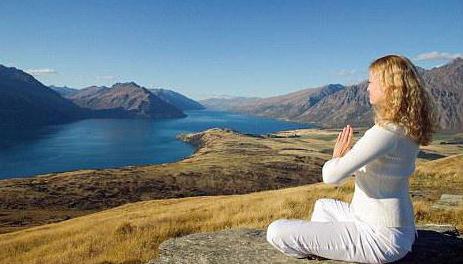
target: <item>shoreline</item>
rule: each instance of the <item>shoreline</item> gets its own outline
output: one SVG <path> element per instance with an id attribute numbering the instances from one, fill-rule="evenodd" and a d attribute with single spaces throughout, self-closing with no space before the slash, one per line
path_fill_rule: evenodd
<path id="1" fill-rule="evenodd" d="M 328 154 L 319 153 L 306 142 L 305 151 L 292 151 L 300 142 L 284 142 L 285 138 L 257 137 L 246 135 L 228 129 L 212 128 L 196 133 L 188 133 L 179 137 L 186 142 L 196 146 L 195 152 L 177 162 L 96 169 L 87 169 L 53 173 L 40 174 L 30 177 L 2 179 L 0 185 L 0 232 L 17 230 L 32 226 L 55 222 L 137 201 L 206 195 L 218 195 L 239 194 L 319 182 L 320 178 L 319 171 Z M 265 162 L 260 158 L 266 156 Z M 286 133 L 280 131 L 274 134 Z M 44 213 L 38 213 L 41 209 Z M 299 131 L 314 129 L 303 129 Z"/>
<path id="2" fill-rule="evenodd" d="M 324 163 L 330 159 L 334 142 L 338 133 L 337 129 L 319 129 L 311 128 L 280 131 L 259 136 L 242 134 L 235 131 L 219 128 L 212 128 L 196 133 L 189 133 L 178 136 L 184 141 L 197 146 L 194 153 L 176 162 L 111 168 L 78 170 L 59 173 L 48 173 L 25 178 L 0 179 L 0 233 L 4 233 L 44 224 L 57 222 L 130 203 L 157 199 L 242 194 L 311 184 L 321 182 L 321 169 Z M 438 153 L 448 156 L 460 153 L 463 146 L 459 144 L 441 144 L 437 141 L 421 150 Z M 359 129 L 354 132 L 356 141 L 360 138 L 365 129 Z M 429 155 L 428 159 L 417 159 L 417 165 L 433 158 Z"/>
<path id="3" fill-rule="evenodd" d="M 96 171 L 108 169 L 125 169 L 130 168 L 151 166 L 167 164 L 172 164 L 189 158 L 196 153 L 201 146 L 197 145 L 196 146 L 194 142 L 190 142 L 187 140 L 182 139 L 189 136 L 187 135 L 201 133 L 208 130 L 214 129 L 218 129 L 226 131 L 230 131 L 244 135 L 255 137 L 265 137 L 269 135 L 276 134 L 283 134 L 287 132 L 302 130 L 307 130 L 330 131 L 336 131 L 336 128 L 307 128 L 297 129 L 281 130 L 271 133 L 262 134 L 242 133 L 236 130 L 228 128 L 224 128 L 224 129 L 216 127 L 217 128 L 213 128 L 207 129 L 201 132 L 194 133 L 180 133 L 174 136 L 176 139 L 185 142 L 189 143 L 195 148 L 193 152 L 189 155 L 178 160 L 170 162 L 156 163 L 141 164 L 139 165 L 135 164 L 131 164 L 123 166 L 106 167 L 90 168 L 83 168 L 72 170 L 54 171 L 36 174 L 23 176 L 19 176 L 4 178 L 0 179 L 0 182 L 4 180 L 15 180 L 32 178 L 39 177 L 44 177 L 52 175 L 67 173 L 83 172 L 88 171 Z M 290 121 L 288 120 L 282 120 L 283 121 Z"/>

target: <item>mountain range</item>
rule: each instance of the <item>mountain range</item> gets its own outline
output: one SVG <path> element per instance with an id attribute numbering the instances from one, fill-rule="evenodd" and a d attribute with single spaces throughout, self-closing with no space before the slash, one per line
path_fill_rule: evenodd
<path id="1" fill-rule="evenodd" d="M 0 65 L 0 120 L 7 125 L 37 125 L 63 123 L 86 118 L 184 118 L 186 110 L 198 110 L 206 108 L 280 119 L 304 123 L 311 123 L 322 128 L 338 128 L 349 124 L 353 126 L 370 126 L 374 124 L 372 109 L 368 99 L 367 80 L 352 85 L 330 84 L 321 87 L 309 88 L 283 95 L 264 98 L 252 97 L 219 97 L 196 101 L 174 91 L 160 88 L 148 89 L 133 82 L 117 83 L 110 87 L 102 86 L 92 86 L 82 89 L 77 89 L 66 87 L 46 86 L 27 73 L 17 68 Z M 425 82 L 425 87 L 436 101 L 440 116 L 439 123 L 442 131 L 463 131 L 463 58 L 457 58 L 447 64 L 429 69 L 417 67 Z"/>
<path id="2" fill-rule="evenodd" d="M 255 115 L 305 123 L 312 123 L 323 128 L 339 128 L 349 124 L 353 126 L 369 126 L 374 125 L 373 114 L 367 91 L 368 82 L 364 80 L 356 84 L 346 86 L 339 84 L 331 84 L 314 88 L 309 88 L 283 95 L 264 98 L 249 98 L 245 97 L 223 98 L 215 98 L 200 100 L 200 103 L 208 108 L 219 110 Z M 448 64 L 430 69 L 417 67 L 425 82 L 425 87 L 436 101 L 440 116 L 439 123 L 442 131 L 463 131 L 463 58 L 456 58 Z"/>
<path id="3" fill-rule="evenodd" d="M 149 90 L 133 82 L 117 83 L 110 87 L 100 86 L 92 86 L 82 89 L 52 86 L 48 87 L 44 85 L 29 74 L 17 68 L 0 65 L 0 120 L 3 125 L 28 126 L 65 123 L 88 118 L 146 118 L 153 119 L 176 118 L 183 118 L 187 116 L 183 111 L 188 110 L 204 109 L 205 107 L 193 100 L 179 93 L 165 89 L 153 89 Z"/>
<path id="4" fill-rule="evenodd" d="M 116 83 L 110 87 L 100 86 L 91 86 L 63 96 L 74 103 L 82 107 L 94 110 L 98 110 L 119 109 L 122 114 L 115 117 L 128 118 L 181 118 L 187 116 L 182 111 L 172 104 L 163 100 L 146 89 L 133 82 L 128 82 L 124 83 Z"/>
<path id="5" fill-rule="evenodd" d="M 161 88 L 152 88 L 147 90 L 165 102 L 170 104 L 183 111 L 192 110 L 201 110 L 206 108 L 196 101 L 181 94 L 172 90 Z M 66 87 L 58 87 L 53 85 L 49 87 L 61 94 L 62 96 L 72 100 L 79 104 L 86 104 L 84 97 L 93 97 L 97 94 L 103 90 L 109 91 L 107 90 L 111 88 L 100 86 L 93 86 L 82 89 L 78 89 Z M 113 89 L 117 86 L 132 86 L 135 88 L 134 91 L 140 90 L 147 91 L 143 89 L 137 83 L 132 82 L 130 83 L 121 83 L 112 87 Z"/>
<path id="6" fill-rule="evenodd" d="M 28 126 L 63 123 L 85 118 L 90 114 L 90 110 L 79 107 L 72 102 L 62 97 L 60 94 L 39 82 L 35 78 L 21 70 L 11 67 L 6 67 L 0 64 L 0 120 L 3 125 Z"/>

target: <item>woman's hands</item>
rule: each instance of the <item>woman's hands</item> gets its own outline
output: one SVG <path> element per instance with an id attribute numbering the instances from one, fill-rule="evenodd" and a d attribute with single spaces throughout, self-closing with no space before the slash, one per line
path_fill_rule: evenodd
<path id="1" fill-rule="evenodd" d="M 340 157 L 342 157 L 345 153 L 349 151 L 351 147 L 353 134 L 353 129 L 349 126 L 351 125 L 347 125 L 338 135 L 333 152 L 333 158 Z"/>

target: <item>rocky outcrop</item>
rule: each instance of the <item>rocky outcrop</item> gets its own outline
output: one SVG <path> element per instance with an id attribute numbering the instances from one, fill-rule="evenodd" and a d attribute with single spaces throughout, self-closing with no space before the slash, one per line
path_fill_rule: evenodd
<path id="1" fill-rule="evenodd" d="M 198 233 L 171 239 L 165 241 L 159 246 L 160 254 L 160 258 L 151 260 L 146 264 L 159 264 L 174 263 L 181 264 L 192 263 L 205 264 L 209 263 L 248 264 L 256 264 L 279 263 L 284 264 L 319 263 L 347 263 L 345 262 L 330 260 L 321 260 L 298 259 L 284 255 L 272 246 L 266 240 L 266 230 L 256 229 L 228 229 L 217 232 Z M 463 237 L 454 226 L 448 225 L 436 225 L 430 224 L 417 226 L 418 232 L 418 238 L 414 244 L 411 252 L 397 263 L 462 263 L 463 259 Z"/>
<path id="2" fill-rule="evenodd" d="M 449 194 L 442 194 L 439 200 L 433 205 L 432 206 L 433 209 L 438 209 L 453 210 L 459 208 L 463 208 L 463 195 Z"/>

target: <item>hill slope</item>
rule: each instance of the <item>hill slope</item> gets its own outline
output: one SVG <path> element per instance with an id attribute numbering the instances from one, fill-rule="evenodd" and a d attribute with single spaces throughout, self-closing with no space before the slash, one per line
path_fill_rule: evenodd
<path id="1" fill-rule="evenodd" d="M 221 230 L 229 228 L 266 228 L 274 219 L 287 218 L 309 219 L 316 199 L 328 197 L 350 202 L 353 192 L 354 180 L 350 179 L 343 186 L 335 187 L 320 183 L 277 190 L 265 191 L 241 195 L 213 196 L 205 196 L 146 201 L 129 204 L 101 212 L 53 224 L 45 225 L 0 235 L 0 263 L 50 263 L 144 263 L 158 256 L 158 246 L 163 240 L 192 233 Z M 430 174 L 428 178 L 416 173 L 411 179 L 411 191 L 417 224 L 430 223 L 450 223 L 457 226 L 462 233 L 463 225 L 463 208 L 452 212 L 441 210 L 432 211 L 430 207 L 435 199 L 424 196 L 423 190 L 417 190 L 414 186 L 429 185 L 436 191 L 446 192 L 455 185 L 462 185 L 462 176 L 457 170 L 451 175 Z M 463 163 L 463 155 L 457 155 L 434 163 L 445 163 L 449 168 L 455 168 Z M 423 192 L 418 196 L 412 194 L 417 191 Z M 444 178 L 450 180 L 440 181 Z"/>
<path id="2" fill-rule="evenodd" d="M 161 89 L 149 89 L 150 93 L 151 92 L 163 100 L 175 106 L 181 110 L 183 111 L 188 110 L 200 110 L 205 109 L 205 107 L 196 101 L 193 100 L 181 94 L 171 90 L 165 89 L 159 88 Z"/>
<path id="3" fill-rule="evenodd" d="M 78 106 L 62 97 L 55 91 L 44 85 L 28 74 L 20 70 L 13 67 L 6 67 L 0 64 L 0 120 L 2 125 L 29 126 L 65 123 L 84 118 L 89 115 L 89 111 Z"/>
<path id="4" fill-rule="evenodd" d="M 92 86 L 81 90 L 66 97 L 76 104 L 82 107 L 94 110 L 113 110 L 117 109 L 120 112 L 113 117 L 130 118 L 151 118 L 155 119 L 162 118 L 181 118 L 186 116 L 180 109 L 156 96 L 147 89 L 133 82 L 126 83 L 117 83 L 110 87 L 102 87 Z"/>

